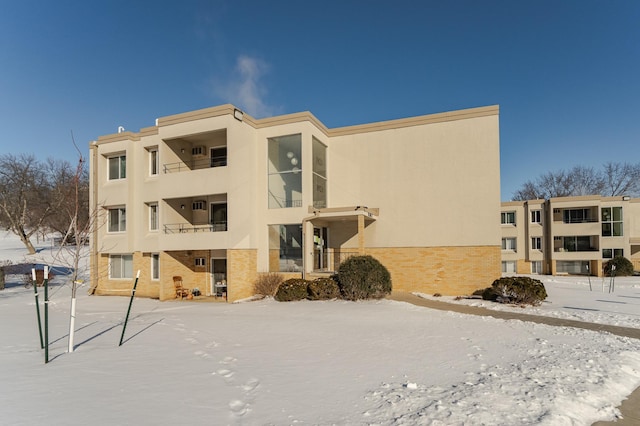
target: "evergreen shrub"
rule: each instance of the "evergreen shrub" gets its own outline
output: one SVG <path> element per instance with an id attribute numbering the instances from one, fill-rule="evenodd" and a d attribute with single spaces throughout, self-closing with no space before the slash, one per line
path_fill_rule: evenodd
<path id="1" fill-rule="evenodd" d="M 334 279 L 330 278 L 318 278 L 308 283 L 308 298 L 311 300 L 328 300 L 338 298 L 340 297 L 340 289 L 337 283 Z"/>
<path id="2" fill-rule="evenodd" d="M 280 301 L 297 301 L 302 300 L 307 298 L 308 291 L 307 289 L 308 285 L 308 281 L 298 278 L 293 278 L 285 281 L 280 284 L 274 296 L 275 300 Z"/>
<path id="3" fill-rule="evenodd" d="M 503 277 L 494 281 L 491 287 L 484 290 L 482 294 L 483 299 L 488 300 L 492 300 L 500 303 L 515 304 L 523 304 L 538 305 L 548 297 L 543 283 L 539 280 L 528 277 L 516 276 L 512 277 Z"/>
<path id="4" fill-rule="evenodd" d="M 340 264 L 338 272 L 338 282 L 343 298 L 347 300 L 374 299 L 380 299 L 391 293 L 392 288 L 391 277 L 385 266 L 381 264 L 378 260 L 368 255 L 362 256 L 352 256 Z"/>
<path id="5" fill-rule="evenodd" d="M 617 256 L 605 263 L 604 271 L 606 276 L 612 276 L 612 266 L 615 265 L 616 267 L 614 276 L 631 276 L 634 272 L 634 268 L 632 262 L 626 258 L 622 256 Z"/>

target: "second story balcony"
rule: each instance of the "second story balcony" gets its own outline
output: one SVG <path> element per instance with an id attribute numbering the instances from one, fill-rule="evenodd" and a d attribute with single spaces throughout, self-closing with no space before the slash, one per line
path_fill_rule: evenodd
<path id="1" fill-rule="evenodd" d="M 167 224 L 163 225 L 163 232 L 166 234 L 184 234 L 208 232 L 220 232 L 227 231 L 227 221 L 219 222 L 205 223 L 198 223 L 194 224 L 187 222 Z"/>

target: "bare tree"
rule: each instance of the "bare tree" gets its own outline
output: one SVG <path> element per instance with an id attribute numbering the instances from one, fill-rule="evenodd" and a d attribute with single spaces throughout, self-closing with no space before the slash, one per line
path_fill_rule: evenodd
<path id="1" fill-rule="evenodd" d="M 601 172 L 591 167 L 576 166 L 568 171 L 562 170 L 554 172 L 548 172 L 540 176 L 533 181 L 527 181 L 513 195 L 513 200 L 547 199 L 557 197 L 588 195 L 612 196 L 623 195 L 640 196 L 640 164 L 634 165 L 609 162 L 605 164 Z"/>
<path id="2" fill-rule="evenodd" d="M 603 179 L 604 187 L 603 195 L 614 196 L 624 195 L 635 196 L 640 195 L 640 164 L 633 165 L 628 163 L 615 163 L 609 162 L 604 165 Z"/>
<path id="3" fill-rule="evenodd" d="M 10 154 L 0 155 L 0 223 L 20 238 L 30 254 L 35 254 L 36 251 L 31 241 L 31 237 L 43 227 L 47 218 L 57 209 L 61 201 L 53 196 L 50 169 L 45 165 L 36 160 L 34 156 L 23 154 L 16 156 Z"/>

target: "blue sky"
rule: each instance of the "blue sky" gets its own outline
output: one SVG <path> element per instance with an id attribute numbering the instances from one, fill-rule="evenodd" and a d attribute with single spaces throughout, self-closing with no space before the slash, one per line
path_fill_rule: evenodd
<path id="1" fill-rule="evenodd" d="M 32 153 L 42 158 L 76 159 L 70 132 L 85 154 L 90 140 L 116 131 L 119 125 L 134 131 L 154 124 L 154 118 L 231 102 L 257 118 L 309 110 L 330 128 L 494 104 L 501 105 L 501 198 L 506 201 L 525 182 L 547 172 L 579 165 L 599 167 L 606 161 L 640 163 L 640 2 L 634 0 L 528 1 L 272 1 L 66 1 L 0 0 L 0 153 Z"/>

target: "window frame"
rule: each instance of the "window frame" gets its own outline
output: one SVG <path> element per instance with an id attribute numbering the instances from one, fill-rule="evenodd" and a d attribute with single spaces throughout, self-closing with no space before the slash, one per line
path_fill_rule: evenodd
<path id="1" fill-rule="evenodd" d="M 504 237 L 502 238 L 501 249 L 504 251 L 517 252 L 517 237 Z M 508 241 L 512 241 L 512 244 L 507 244 Z M 508 246 L 512 246 L 513 247 L 508 247 Z"/>
<path id="2" fill-rule="evenodd" d="M 542 237 L 531 237 L 531 249 L 533 250 L 537 250 L 542 251 Z"/>
<path id="3" fill-rule="evenodd" d="M 501 225 L 511 225 L 515 226 L 516 224 L 516 211 L 503 211 L 505 212 L 501 212 Z M 509 217 L 510 219 L 512 216 L 512 222 L 509 221 Z"/>
<path id="4" fill-rule="evenodd" d="M 531 223 L 541 224 L 542 222 L 542 211 L 538 209 L 534 210 L 532 210 L 530 211 L 531 215 Z"/>
<path id="5" fill-rule="evenodd" d="M 133 254 L 109 254 L 109 280 L 118 280 L 133 279 Z M 121 276 L 114 276 L 114 267 L 113 262 L 116 258 L 120 260 L 120 270 L 119 272 Z M 126 268 L 128 264 L 130 264 L 130 268 Z M 130 275 L 126 274 L 130 273 Z"/>
<path id="6" fill-rule="evenodd" d="M 148 150 L 149 154 L 149 176 L 157 176 L 159 173 L 160 166 L 159 161 L 159 154 L 158 149 L 157 147 L 153 147 Z"/>
<path id="7" fill-rule="evenodd" d="M 151 269 L 150 274 L 152 282 L 153 281 L 159 281 L 160 279 L 160 254 L 158 253 L 152 253 L 151 256 Z"/>
<path id="8" fill-rule="evenodd" d="M 155 232 L 159 230 L 159 213 L 158 204 L 157 202 L 153 202 L 148 204 L 149 214 L 149 231 Z"/>
<path id="9" fill-rule="evenodd" d="M 113 181 L 126 179 L 126 153 L 122 154 L 115 154 L 107 156 L 107 181 Z M 112 160 L 118 159 L 117 167 L 117 171 L 112 168 Z M 112 172 L 116 172 L 117 176 L 112 176 Z"/>
<path id="10" fill-rule="evenodd" d="M 120 206 L 116 207 L 108 207 L 107 224 L 107 233 L 113 234 L 118 233 L 126 233 L 126 206 Z M 118 216 L 117 225 L 117 229 L 112 229 L 112 225 L 115 225 L 112 217 L 113 212 L 117 212 Z"/>

